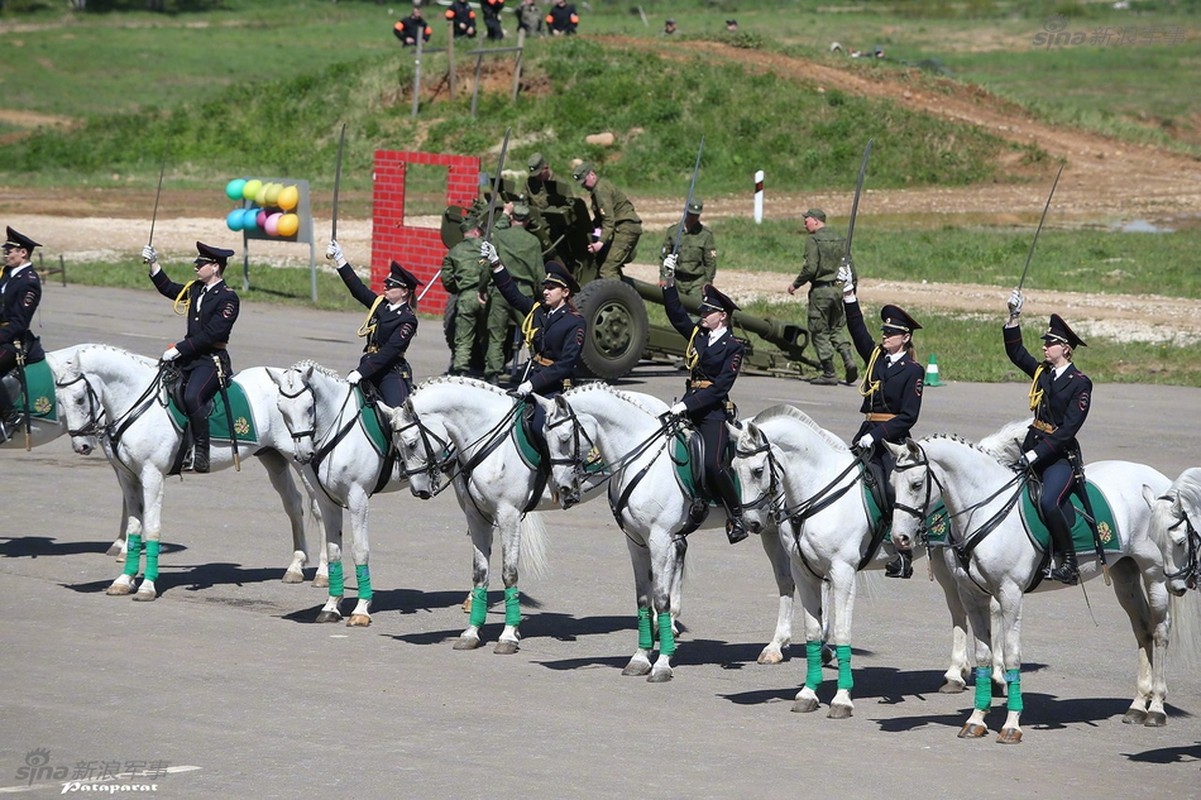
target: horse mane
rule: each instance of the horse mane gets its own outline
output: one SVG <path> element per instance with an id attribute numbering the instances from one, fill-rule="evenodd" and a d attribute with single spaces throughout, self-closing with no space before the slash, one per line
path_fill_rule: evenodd
<path id="1" fill-rule="evenodd" d="M 413 388 L 414 393 L 428 387 L 440 384 L 457 384 L 485 390 L 498 395 L 507 395 L 506 390 L 485 381 L 465 376 L 453 375 L 444 375 L 428 378 Z"/>
<path id="2" fill-rule="evenodd" d="M 91 350 L 98 350 L 110 352 L 117 355 L 130 357 L 134 360 L 148 366 L 153 366 L 158 363 L 154 358 L 130 351 L 124 348 L 114 345 L 106 343 L 88 343 L 78 347 L 72 355 L 74 355 Z"/>
<path id="3" fill-rule="evenodd" d="M 310 368 L 330 378 L 341 380 L 341 375 L 336 371 L 324 366 L 312 359 L 307 358 L 299 361 L 292 365 L 289 369 L 300 371 Z"/>
<path id="4" fill-rule="evenodd" d="M 1187 508 L 1196 509 L 1201 509 L 1201 468 L 1189 468 L 1182 473 L 1170 487 L 1169 492 L 1175 492 L 1182 505 Z"/>
<path id="5" fill-rule="evenodd" d="M 756 415 L 751 421 L 758 424 L 774 419 L 785 417 L 801 423 L 807 426 L 820 436 L 834 449 L 840 451 L 849 451 L 849 446 L 843 441 L 819 425 L 803 411 L 791 405 L 785 404 L 779 404 L 768 408 Z"/>
<path id="6" fill-rule="evenodd" d="M 987 449 L 980 443 L 974 442 L 958 434 L 941 432 L 925 436 L 917 443 L 921 444 L 929 441 L 942 440 L 949 441 L 964 445 L 970 449 L 980 452 L 992 458 L 997 459 L 997 454 Z"/>
<path id="7" fill-rule="evenodd" d="M 574 386 L 562 394 L 570 402 L 570 397 L 579 394 L 583 394 L 593 391 L 603 391 L 615 396 L 653 416 L 660 413 L 660 409 L 648 407 L 638 395 L 620 390 L 610 385 L 600 381 L 593 381 Z"/>
<path id="8" fill-rule="evenodd" d="M 1005 423 L 998 431 L 983 438 L 979 443 L 980 447 L 994 456 L 1000 463 L 1011 464 L 1021 456 L 1021 445 L 1031 421 L 1030 419 L 1022 419 Z"/>

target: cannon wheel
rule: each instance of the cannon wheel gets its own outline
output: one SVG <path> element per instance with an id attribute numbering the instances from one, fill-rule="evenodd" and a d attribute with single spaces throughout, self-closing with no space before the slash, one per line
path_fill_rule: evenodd
<path id="1" fill-rule="evenodd" d="M 619 280 L 606 279 L 591 281 L 583 287 L 576 299 L 576 305 L 586 322 L 586 336 L 581 360 L 586 371 L 594 377 L 610 380 L 620 378 L 628 374 L 641 359 L 647 343 L 649 325 L 646 309 L 636 289 Z"/>

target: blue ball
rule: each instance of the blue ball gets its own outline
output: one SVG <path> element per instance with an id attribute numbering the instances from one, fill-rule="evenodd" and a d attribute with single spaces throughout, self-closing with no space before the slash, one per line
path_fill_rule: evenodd
<path id="1" fill-rule="evenodd" d="M 236 201 L 243 199 L 243 192 L 246 184 L 246 180 L 241 178 L 237 178 L 228 182 L 225 190 L 229 199 Z"/>
<path id="2" fill-rule="evenodd" d="M 258 227 L 256 216 L 260 209 L 252 207 L 242 211 L 242 217 L 241 228 L 246 231 L 251 232 L 256 231 Z"/>
<path id="3" fill-rule="evenodd" d="M 228 213 L 226 223 L 228 228 L 232 231 L 239 231 L 243 229 L 243 209 L 237 208 Z"/>

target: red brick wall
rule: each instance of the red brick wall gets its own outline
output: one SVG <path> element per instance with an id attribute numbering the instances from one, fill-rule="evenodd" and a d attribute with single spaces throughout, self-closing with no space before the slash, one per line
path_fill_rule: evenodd
<path id="1" fill-rule="evenodd" d="M 373 228 L 371 270 L 371 287 L 377 292 L 382 291 L 382 284 L 388 273 L 391 260 L 395 259 L 427 284 L 441 266 L 442 259 L 447 251 L 442 243 L 439 228 L 408 227 L 404 220 L 406 167 L 409 163 L 446 166 L 447 170 L 446 205 L 469 206 L 478 194 L 479 161 L 477 157 L 435 154 L 422 152 L 378 150 L 375 154 L 373 201 Z M 438 281 L 421 301 L 420 311 L 441 314 L 448 298 Z"/>

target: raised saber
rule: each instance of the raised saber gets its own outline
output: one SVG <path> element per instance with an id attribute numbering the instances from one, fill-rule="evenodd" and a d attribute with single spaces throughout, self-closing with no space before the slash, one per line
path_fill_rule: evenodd
<path id="1" fill-rule="evenodd" d="M 672 253 L 674 255 L 678 253 L 684 230 L 685 220 L 694 197 L 696 183 L 698 178 L 704 144 L 704 136 L 702 135 L 693 170 L 690 185 L 684 207 L 684 211 L 678 224 L 673 244 Z"/>
<path id="2" fill-rule="evenodd" d="M 1052 198 L 1054 194 L 1060 176 L 1064 167 L 1063 162 L 1061 164 L 1049 194 L 1031 245 L 1020 280 L 1017 286 L 1017 290 L 1020 291 L 1022 287 L 1034 253 L 1038 238 L 1046 218 Z"/>
<path id="3" fill-rule="evenodd" d="M 167 145 L 164 141 L 163 155 L 161 160 L 160 171 L 156 192 L 156 196 L 152 216 L 152 220 L 148 240 L 148 246 L 152 246 L 158 208 L 160 203 L 161 193 L 164 178 L 167 155 Z"/>
<path id="4" fill-rule="evenodd" d="M 860 200 L 872 147 L 873 140 L 869 139 L 864 152 L 857 179 L 857 183 L 852 205 L 843 260 L 844 264 L 850 266 L 853 271 L 852 249 L 853 235 L 857 217 Z"/>
<path id="5" fill-rule="evenodd" d="M 337 228 L 340 182 L 345 140 L 346 123 L 342 123 L 341 129 L 335 171 L 335 178 L 333 192 L 331 219 L 331 240 L 336 240 L 337 236 Z"/>

